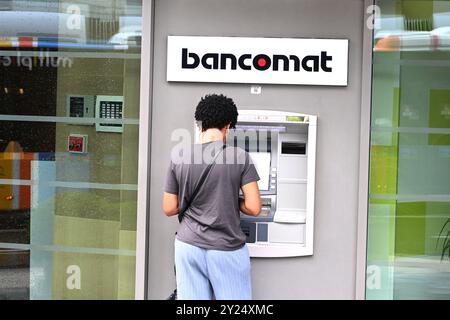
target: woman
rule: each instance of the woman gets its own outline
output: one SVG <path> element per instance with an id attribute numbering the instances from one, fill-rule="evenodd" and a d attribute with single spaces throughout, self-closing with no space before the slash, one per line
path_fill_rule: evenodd
<path id="1" fill-rule="evenodd" d="M 196 144 L 182 151 L 184 161 L 172 161 L 168 171 L 163 200 L 163 210 L 167 216 L 175 216 L 192 200 L 184 215 L 178 229 L 175 244 L 175 261 L 178 299 L 199 300 L 219 299 L 224 300 L 251 299 L 252 295 L 249 252 L 245 243 L 246 237 L 240 227 L 240 212 L 253 216 L 259 215 L 262 207 L 257 183 L 259 177 L 248 153 L 240 148 L 225 146 L 230 128 L 235 128 L 238 112 L 233 100 L 222 95 L 211 94 L 201 99 L 195 111 L 195 119 L 201 130 L 201 144 Z M 190 198 L 199 179 L 211 161 L 215 162 L 194 199 Z M 241 189 L 243 198 L 238 197 Z M 206 159 L 203 161 L 194 161 L 197 159 Z"/>

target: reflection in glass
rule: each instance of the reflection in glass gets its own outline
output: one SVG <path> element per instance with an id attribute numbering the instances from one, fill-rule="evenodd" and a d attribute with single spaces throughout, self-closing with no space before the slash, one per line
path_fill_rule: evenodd
<path id="1" fill-rule="evenodd" d="M 450 232 L 450 177 L 450 76 L 450 1 L 392 1 L 376 1 L 382 12 L 378 22 L 379 28 L 374 31 L 373 84 L 368 241 L 366 298 L 371 299 L 450 299 L 450 266 L 447 245 Z"/>

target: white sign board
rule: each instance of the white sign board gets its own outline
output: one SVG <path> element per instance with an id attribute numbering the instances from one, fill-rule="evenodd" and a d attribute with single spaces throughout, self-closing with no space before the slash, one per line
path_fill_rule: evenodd
<path id="1" fill-rule="evenodd" d="M 316 39 L 217 37 L 177 36 L 169 36 L 167 54 L 167 81 L 194 82 L 241 83 L 264 84 L 289 84 L 312 85 L 346 86 L 348 69 L 348 39 Z"/>

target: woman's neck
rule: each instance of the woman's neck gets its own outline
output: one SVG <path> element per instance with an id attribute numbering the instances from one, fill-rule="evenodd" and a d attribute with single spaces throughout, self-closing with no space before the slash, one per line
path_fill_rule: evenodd
<path id="1" fill-rule="evenodd" d="M 224 135 L 222 131 L 214 128 L 215 129 L 208 129 L 205 131 L 201 133 L 201 142 L 202 144 L 210 142 L 219 141 L 224 141 Z"/>

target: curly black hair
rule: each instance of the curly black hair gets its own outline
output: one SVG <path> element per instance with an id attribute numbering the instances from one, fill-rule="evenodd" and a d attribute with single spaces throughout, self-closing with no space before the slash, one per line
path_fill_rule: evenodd
<path id="1" fill-rule="evenodd" d="M 232 99 L 227 97 L 222 94 L 208 94 L 201 99 L 196 108 L 195 115 L 195 119 L 202 131 L 212 128 L 222 129 L 230 123 L 230 128 L 235 128 L 237 120 L 238 114 L 237 108 Z"/>

